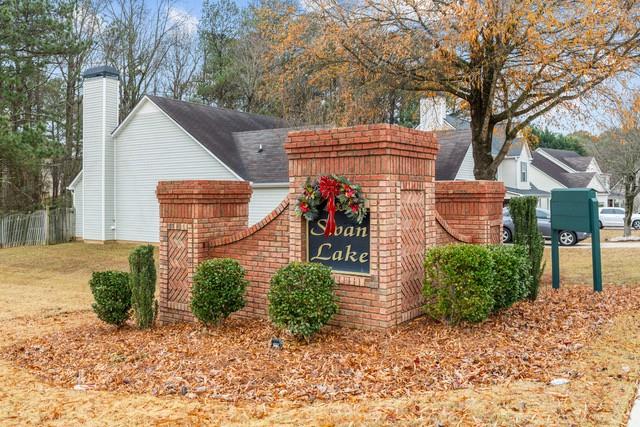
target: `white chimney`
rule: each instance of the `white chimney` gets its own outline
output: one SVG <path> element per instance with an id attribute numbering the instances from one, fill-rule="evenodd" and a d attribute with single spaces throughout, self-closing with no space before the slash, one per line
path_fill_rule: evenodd
<path id="1" fill-rule="evenodd" d="M 420 98 L 420 122 L 416 129 L 427 131 L 450 130 L 453 128 L 445 122 L 446 112 L 446 97 L 439 95 L 429 98 Z"/>
<path id="2" fill-rule="evenodd" d="M 83 99 L 82 103 L 83 123 L 83 200 L 82 205 L 83 237 L 85 241 L 105 241 L 114 239 L 114 228 L 115 223 L 114 206 L 114 149 L 111 134 L 118 124 L 119 106 L 119 74 L 115 68 L 107 66 L 101 66 L 86 70 L 83 74 Z"/>

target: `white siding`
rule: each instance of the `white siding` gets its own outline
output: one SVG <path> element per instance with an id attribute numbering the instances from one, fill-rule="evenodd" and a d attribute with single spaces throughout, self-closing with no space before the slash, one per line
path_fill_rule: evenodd
<path id="1" fill-rule="evenodd" d="M 474 163 L 472 150 L 472 146 L 470 145 L 465 155 L 458 171 L 455 177 L 455 180 L 475 180 L 474 171 Z"/>
<path id="2" fill-rule="evenodd" d="M 118 126 L 119 104 L 118 86 L 113 84 L 115 79 L 106 79 L 108 84 L 105 107 L 106 121 L 105 150 L 104 197 L 104 224 L 103 222 L 105 240 L 115 240 L 115 223 L 114 210 L 115 196 L 114 192 L 115 188 L 114 173 L 115 161 L 114 156 L 115 154 L 114 141 L 110 134 Z"/>
<path id="3" fill-rule="evenodd" d="M 233 180 L 238 179 L 230 171 L 183 131 L 148 100 L 142 100 L 150 104 L 144 106 L 118 134 L 116 140 L 116 198 L 116 239 L 121 240 L 152 242 L 159 242 L 159 208 L 155 193 L 157 182 L 164 180 L 182 180 L 205 179 Z"/>
<path id="4" fill-rule="evenodd" d="M 83 177 L 81 176 L 77 181 L 73 193 L 73 204 L 75 211 L 75 237 L 79 239 L 83 237 Z"/>
<path id="5" fill-rule="evenodd" d="M 544 191 L 549 192 L 554 189 L 561 188 L 566 188 L 566 187 L 532 165 L 530 165 L 529 170 L 529 179 L 532 184 L 537 188 Z"/>
<path id="6" fill-rule="evenodd" d="M 249 206 L 249 225 L 252 225 L 258 222 L 275 209 L 278 205 L 288 194 L 288 187 L 254 187 L 252 197 Z"/>
<path id="7" fill-rule="evenodd" d="M 500 165 L 501 173 L 501 179 L 506 186 L 513 188 L 518 188 L 518 179 L 517 172 L 518 162 L 513 158 L 505 158 Z"/>
<path id="8" fill-rule="evenodd" d="M 117 126 L 118 84 L 118 80 L 112 77 L 96 77 L 85 79 L 83 86 L 83 201 L 83 214 L 84 222 L 83 239 L 88 240 L 107 240 L 114 239 L 110 228 L 113 222 L 112 193 L 113 184 L 110 180 L 113 166 L 111 131 Z"/>

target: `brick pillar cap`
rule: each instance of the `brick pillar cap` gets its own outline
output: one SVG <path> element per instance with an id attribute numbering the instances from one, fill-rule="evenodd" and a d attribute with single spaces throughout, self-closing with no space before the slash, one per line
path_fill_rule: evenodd
<path id="1" fill-rule="evenodd" d="M 188 199 L 201 202 L 205 200 L 213 200 L 220 201 L 224 200 L 243 201 L 250 199 L 252 191 L 250 183 L 246 181 L 210 180 L 187 180 L 183 181 L 162 181 L 158 183 L 156 191 L 157 198 L 163 203 L 171 203 L 172 200 L 179 200 L 182 204 Z"/>

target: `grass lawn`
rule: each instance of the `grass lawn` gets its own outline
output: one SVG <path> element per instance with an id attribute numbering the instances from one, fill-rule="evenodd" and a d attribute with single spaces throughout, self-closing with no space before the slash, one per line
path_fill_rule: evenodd
<path id="1" fill-rule="evenodd" d="M 380 425 L 390 424 L 415 425 L 622 425 L 629 410 L 640 375 L 640 314 L 629 312 L 612 319 L 602 319 L 601 329 L 562 366 L 548 373 L 549 377 L 561 376 L 571 379 L 568 385 L 553 387 L 544 382 L 517 380 L 450 390 L 437 390 L 427 386 L 407 397 L 374 398 L 350 401 L 317 401 L 313 403 L 285 399 L 274 403 L 230 402 L 206 398 L 192 400 L 178 396 L 155 397 L 148 393 L 129 393 L 118 391 L 78 391 L 70 387 L 43 382 L 37 372 L 21 368 L 11 361 L 0 359 L 0 424 L 76 425 L 80 423 L 119 425 L 191 425 L 214 424 L 237 425 Z M 132 245 L 87 245 L 75 243 L 58 246 L 0 249 L 0 347 L 7 347 L 28 339 L 68 330 L 95 331 L 93 315 L 89 310 L 91 298 L 87 283 L 92 270 L 127 269 L 127 256 Z M 640 283 L 640 270 L 632 263 L 640 257 L 640 249 L 605 249 L 603 253 L 604 286 L 635 285 Z M 583 249 L 561 249 L 563 283 L 590 283 L 590 251 Z M 120 345 L 132 347 L 136 333 L 122 340 Z M 558 345 L 568 346 L 580 343 L 559 342 Z M 549 263 L 544 277 L 551 275 Z M 555 326 L 570 329 L 571 324 Z M 72 367 L 66 366 L 62 368 L 73 373 Z"/>
<path id="2" fill-rule="evenodd" d="M 113 244 L 99 245 L 69 243 L 52 246 L 36 246 L 6 249 L 0 249 L 0 316 L 0 320 L 4 320 L 37 314 L 43 316 L 81 310 L 90 309 L 91 297 L 87 282 L 93 271 L 112 269 L 119 270 L 128 270 L 127 252 L 134 246 Z"/>
<path id="3" fill-rule="evenodd" d="M 601 249 L 602 263 L 603 285 L 622 285 L 635 286 L 640 285 L 640 268 L 638 264 L 640 257 L 640 248 L 608 248 Z M 592 261 L 590 249 L 560 247 L 560 262 L 561 284 L 585 284 L 590 285 L 592 281 Z M 545 250 L 546 265 L 543 274 L 543 281 L 551 283 L 551 248 L 546 245 Z"/>

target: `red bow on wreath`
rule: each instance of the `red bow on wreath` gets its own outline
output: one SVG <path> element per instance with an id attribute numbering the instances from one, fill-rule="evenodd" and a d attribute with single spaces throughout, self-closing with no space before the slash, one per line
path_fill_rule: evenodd
<path id="1" fill-rule="evenodd" d="M 336 209 L 335 199 L 338 195 L 340 189 L 338 181 L 328 176 L 322 176 L 319 180 L 318 185 L 322 198 L 327 200 L 327 206 L 328 216 L 326 226 L 324 233 L 325 237 L 329 237 L 335 233 L 336 227 L 335 217 Z"/>

